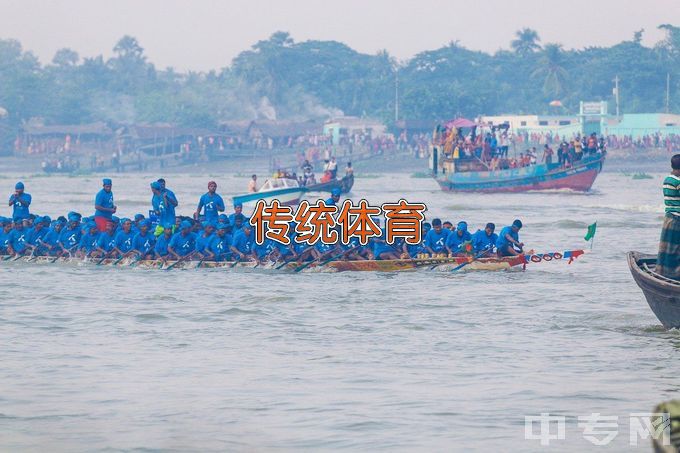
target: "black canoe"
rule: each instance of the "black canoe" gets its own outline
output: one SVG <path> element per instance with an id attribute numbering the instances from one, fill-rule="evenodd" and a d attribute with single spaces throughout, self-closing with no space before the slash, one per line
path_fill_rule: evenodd
<path id="1" fill-rule="evenodd" d="M 650 307 L 656 316 L 667 329 L 674 328 L 680 328 L 680 281 L 667 278 L 659 274 L 655 273 L 656 255 L 647 255 L 636 252 L 629 252 L 627 256 L 628 264 L 633 277 L 637 284 L 641 289 Z"/>
<path id="2" fill-rule="evenodd" d="M 344 176 L 342 179 L 335 179 L 324 183 L 320 183 L 307 186 L 306 187 L 309 192 L 330 192 L 336 188 L 341 188 L 341 193 L 345 194 L 349 192 L 352 188 L 354 183 L 354 178 L 353 174 Z"/>

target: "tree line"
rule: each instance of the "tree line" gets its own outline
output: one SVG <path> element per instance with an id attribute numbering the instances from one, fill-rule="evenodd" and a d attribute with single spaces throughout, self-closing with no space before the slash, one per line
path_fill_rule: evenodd
<path id="1" fill-rule="evenodd" d="M 46 124 L 78 124 L 101 121 L 119 124 L 164 122 L 188 126 L 215 128 L 220 121 L 258 118 L 297 119 L 323 118 L 340 114 L 381 118 L 390 124 L 395 118 L 395 99 L 398 91 L 399 119 L 445 119 L 457 116 L 474 117 L 481 114 L 517 113 L 558 114 L 577 111 L 579 100 L 613 100 L 612 89 L 615 75 L 620 79 L 620 102 L 622 112 L 660 112 L 666 110 L 666 77 L 670 76 L 670 111 L 678 111 L 680 106 L 680 27 L 667 24 L 659 26 L 667 36 L 653 47 L 642 46 L 643 29 L 629 39 L 612 46 L 568 50 L 556 43 L 542 43 L 536 31 L 526 28 L 518 31 L 508 50 L 500 50 L 492 54 L 468 49 L 454 41 L 439 49 L 422 52 L 405 62 L 398 61 L 385 51 L 372 55 L 360 53 L 341 43 L 333 41 L 313 41 L 295 42 L 287 32 L 277 32 L 243 52 L 220 70 L 181 73 L 170 68 L 158 69 L 151 63 L 137 39 L 126 35 L 115 44 L 112 57 L 81 58 L 74 49 L 58 50 L 50 63 L 44 65 L 16 40 L 0 40 L 0 106 L 8 112 L 0 121 L 5 132 L 11 134 L 24 122 L 38 117 Z M 549 102 L 560 100 L 564 107 L 550 107 Z"/>

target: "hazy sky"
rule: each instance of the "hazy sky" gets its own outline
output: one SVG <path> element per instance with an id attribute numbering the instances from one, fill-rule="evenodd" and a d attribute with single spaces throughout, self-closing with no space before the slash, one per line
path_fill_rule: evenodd
<path id="1" fill-rule="evenodd" d="M 311 39 L 342 41 L 360 52 L 373 53 L 384 48 L 399 59 L 406 59 L 421 51 L 438 48 L 455 39 L 470 49 L 490 51 L 508 47 L 515 31 L 526 26 L 536 29 L 544 42 L 558 42 L 569 48 L 610 45 L 632 37 L 634 30 L 645 28 L 644 45 L 652 45 L 663 36 L 656 28 L 661 23 L 680 25 L 680 0 L 483 0 L 479 1 L 439 0 L 337 0 L 333 2 L 320 0 L 224 0 L 0 0 L 0 38 L 16 38 L 44 62 L 49 62 L 58 48 L 68 47 L 78 51 L 81 56 L 110 55 L 115 42 L 123 35 L 130 34 L 138 39 L 150 61 L 160 68 L 171 66 L 180 70 L 204 70 L 225 67 L 241 51 L 278 30 L 289 31 L 296 41 Z"/>

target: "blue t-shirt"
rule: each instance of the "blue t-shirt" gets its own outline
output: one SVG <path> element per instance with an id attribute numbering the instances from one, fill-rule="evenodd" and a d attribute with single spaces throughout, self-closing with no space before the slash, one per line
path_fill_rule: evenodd
<path id="1" fill-rule="evenodd" d="M 267 255 L 272 252 L 275 246 L 274 242 L 270 238 L 265 238 L 263 245 L 253 244 L 253 249 L 259 259 L 263 258 Z"/>
<path id="2" fill-rule="evenodd" d="M 201 234 L 197 236 L 195 246 L 195 250 L 201 253 L 205 251 L 208 247 L 210 243 L 215 235 L 213 234 L 210 235 L 206 237 L 204 234 Z"/>
<path id="3" fill-rule="evenodd" d="M 212 197 L 209 192 L 201 196 L 198 207 L 199 214 L 202 208 L 203 208 L 206 221 L 215 222 L 218 220 L 219 211 L 224 211 L 225 207 L 224 202 L 221 196 L 215 193 Z"/>
<path id="4" fill-rule="evenodd" d="M 72 228 L 68 227 L 63 228 L 59 236 L 59 241 L 65 249 L 70 249 L 78 245 L 82 236 L 80 226 L 76 226 L 76 228 Z"/>
<path id="5" fill-rule="evenodd" d="M 436 253 L 440 253 L 445 251 L 445 246 L 450 230 L 442 228 L 438 234 L 433 228 L 427 233 L 423 242 L 425 246 L 430 248 Z"/>
<path id="6" fill-rule="evenodd" d="M 226 258 L 230 256 L 231 252 L 229 248 L 231 244 L 233 239 L 230 234 L 225 234 L 222 238 L 215 234 L 213 236 L 208 248 L 212 253 L 214 253 L 217 260 L 228 259 Z"/>
<path id="7" fill-rule="evenodd" d="M 14 229 L 10 232 L 9 243 L 16 253 L 22 253 L 26 248 L 28 244 L 27 243 L 28 230 L 24 229 L 19 230 Z"/>
<path id="8" fill-rule="evenodd" d="M 498 250 L 506 249 L 510 242 L 506 239 L 506 235 L 510 235 L 515 241 L 519 242 L 518 233 L 514 232 L 511 226 L 505 226 L 501 231 L 496 242 L 496 246 Z"/>
<path id="9" fill-rule="evenodd" d="M 46 235 L 49 229 L 43 226 L 42 225 L 39 229 L 36 225 L 28 230 L 28 234 L 27 239 L 28 243 L 32 245 L 36 245 L 40 243 L 45 235 Z"/>
<path id="10" fill-rule="evenodd" d="M 451 251 L 455 253 L 459 251 L 459 249 L 463 243 L 471 240 L 471 234 L 467 231 L 463 232 L 462 236 L 458 236 L 458 229 L 449 234 L 446 241 L 446 245 Z"/>
<path id="11" fill-rule="evenodd" d="M 168 246 L 172 238 L 168 238 L 163 234 L 157 238 L 154 248 L 154 251 L 160 256 L 166 256 L 168 253 Z"/>
<path id="12" fill-rule="evenodd" d="M 168 203 L 166 204 L 164 198 L 162 194 L 158 195 L 154 195 L 152 198 L 152 204 L 153 210 L 159 212 L 159 219 L 161 226 L 169 223 L 174 224 L 176 215 L 175 212 L 175 206 L 169 201 L 173 200 L 176 202 L 177 200 L 173 192 L 166 189 L 165 193 L 167 194 Z"/>
<path id="13" fill-rule="evenodd" d="M 102 188 L 97 194 L 95 200 L 95 206 L 99 206 L 110 209 L 114 206 L 113 196 L 113 192 L 107 192 Z M 95 216 L 99 217 L 103 217 L 110 220 L 112 219 L 113 213 L 96 209 L 95 212 Z"/>
<path id="14" fill-rule="evenodd" d="M 493 233 L 489 236 L 487 235 L 485 230 L 479 230 L 472 235 L 472 244 L 475 252 L 480 252 L 484 250 L 492 250 L 495 246 L 499 236 Z"/>
<path id="15" fill-rule="evenodd" d="M 134 235 L 132 242 L 134 250 L 138 251 L 144 254 L 148 254 L 152 250 L 154 249 L 155 241 L 156 240 L 155 236 L 147 231 L 146 235 L 142 235 L 141 232 Z"/>
<path id="16" fill-rule="evenodd" d="M 17 199 L 16 194 L 12 194 L 8 200 L 13 203 L 13 220 L 25 219 L 29 217 L 29 207 L 32 200 L 31 195 L 25 192 Z M 19 200 L 20 199 L 26 203 L 25 207 Z"/>
<path id="17" fill-rule="evenodd" d="M 7 248 L 9 244 L 11 229 L 9 232 L 5 232 L 3 227 L 1 230 L 0 228 L 0 254 L 6 254 L 7 252 Z"/>
<path id="18" fill-rule="evenodd" d="M 57 245 L 59 238 L 60 232 L 57 232 L 55 228 L 50 228 L 43 238 L 42 239 L 42 243 L 51 247 L 53 247 Z"/>
<path id="19" fill-rule="evenodd" d="M 110 235 L 105 232 L 101 233 L 98 239 L 97 246 L 106 252 L 110 252 L 116 245 L 116 235 L 114 234 Z"/>
<path id="20" fill-rule="evenodd" d="M 134 235 L 132 231 L 126 233 L 121 229 L 115 236 L 116 247 L 122 252 L 126 253 L 133 249 L 133 241 Z"/>
<path id="21" fill-rule="evenodd" d="M 387 252 L 395 252 L 394 248 L 385 242 L 386 234 L 384 230 L 379 238 L 374 238 L 372 241 L 372 249 L 375 259 L 380 259 L 380 254 Z"/>
<path id="22" fill-rule="evenodd" d="M 254 241 L 254 237 L 251 230 L 251 234 L 246 235 L 243 230 L 239 229 L 233 236 L 232 245 L 234 247 L 241 253 L 247 254 L 251 252 Z"/>
<path id="23" fill-rule="evenodd" d="M 88 253 L 97 248 L 97 246 L 100 234 L 96 231 L 94 234 L 90 234 L 89 231 L 83 234 L 79 243 L 79 249 L 83 250 Z"/>
<path id="24" fill-rule="evenodd" d="M 195 233 L 189 232 L 186 236 L 181 233 L 182 232 L 178 232 L 173 235 L 170 241 L 169 246 L 170 248 L 171 246 L 175 253 L 181 256 L 184 256 L 194 251 L 197 237 Z"/>

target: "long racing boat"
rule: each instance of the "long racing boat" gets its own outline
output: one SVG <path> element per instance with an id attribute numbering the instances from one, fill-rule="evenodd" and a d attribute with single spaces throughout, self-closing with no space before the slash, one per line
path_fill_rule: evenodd
<path id="1" fill-rule="evenodd" d="M 37 257 L 25 256 L 0 256 L 0 265 L 16 262 L 43 264 L 59 264 L 135 267 L 150 269 L 172 269 L 225 268 L 265 269 L 298 272 L 335 272 L 358 271 L 388 272 L 409 271 L 423 269 L 445 271 L 497 271 L 515 269 L 524 269 L 527 264 L 561 260 L 566 260 L 570 263 L 584 253 L 581 249 L 561 252 L 555 252 L 507 257 L 475 258 L 471 256 L 465 256 L 387 260 L 339 260 L 324 262 L 299 263 L 295 262 L 268 262 L 263 264 L 255 261 L 218 261 L 188 260 L 184 261 L 138 260 L 133 258 L 115 259 L 77 258 L 41 256 Z"/>

